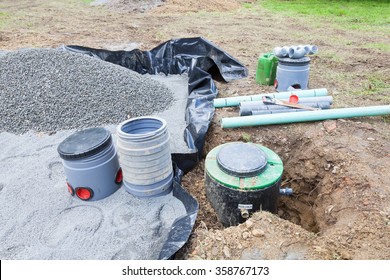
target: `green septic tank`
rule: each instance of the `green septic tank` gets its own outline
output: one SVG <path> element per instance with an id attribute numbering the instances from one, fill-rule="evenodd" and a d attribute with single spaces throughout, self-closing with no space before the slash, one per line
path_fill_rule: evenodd
<path id="1" fill-rule="evenodd" d="M 283 164 L 278 155 L 271 150 L 263 146 L 257 144 L 238 142 L 234 142 L 218 146 L 209 152 L 205 161 L 205 175 L 206 195 L 217 214 L 218 218 L 224 226 L 232 226 L 243 222 L 248 219 L 251 213 L 258 211 L 263 210 L 275 213 L 277 209 L 277 204 L 280 186 L 283 170 Z"/>
<path id="2" fill-rule="evenodd" d="M 275 80 L 277 67 L 278 63 L 278 59 L 274 54 L 270 53 L 266 53 L 259 57 L 258 62 L 256 74 L 256 81 L 258 84 L 265 85 L 273 85 Z"/>

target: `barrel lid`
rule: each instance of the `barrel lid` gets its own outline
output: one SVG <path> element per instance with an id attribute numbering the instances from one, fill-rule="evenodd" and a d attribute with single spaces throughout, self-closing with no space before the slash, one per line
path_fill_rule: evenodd
<path id="1" fill-rule="evenodd" d="M 279 63 L 283 65 L 294 65 L 292 66 L 306 65 L 310 63 L 310 58 L 306 56 L 303 56 L 305 57 L 295 59 L 293 58 L 277 58 L 279 59 Z"/>
<path id="2" fill-rule="evenodd" d="M 91 156 L 96 154 L 102 151 L 112 143 L 111 133 L 104 128 L 100 127 L 98 128 L 91 128 L 76 132 L 65 139 L 58 146 L 57 150 L 61 158 L 67 160 L 72 160 L 79 159 Z"/>
<path id="3" fill-rule="evenodd" d="M 257 175 L 262 172 L 265 168 L 267 164 L 267 157 L 265 153 L 257 146 L 251 144 L 245 143 L 233 143 L 233 144 L 222 147 L 219 151 L 217 155 L 217 163 L 220 168 L 221 169 L 228 174 L 235 176 L 242 177 L 252 177 Z"/>
<path id="4" fill-rule="evenodd" d="M 214 180 L 226 187 L 234 189 L 247 190 L 257 190 L 266 188 L 273 185 L 281 178 L 283 171 L 283 162 L 277 154 L 271 150 L 259 144 L 247 143 L 246 145 L 253 146 L 250 148 L 236 144 L 245 144 L 241 142 L 234 142 L 218 146 L 211 150 L 208 154 L 205 161 L 205 172 Z M 238 170 L 246 170 L 250 169 L 254 172 L 258 172 L 250 177 L 225 172 L 218 161 L 225 156 L 226 150 L 231 151 L 239 148 L 240 147 L 245 147 L 245 154 L 249 151 L 260 156 L 262 158 L 243 168 L 237 168 L 238 164 L 230 163 L 236 161 L 242 162 L 249 158 L 242 154 L 238 153 L 230 158 L 228 168 Z M 263 167 L 264 162 L 262 161 L 265 157 L 265 166 Z M 257 149 L 262 150 L 259 154 Z M 232 144 L 232 148 L 228 147 Z"/>

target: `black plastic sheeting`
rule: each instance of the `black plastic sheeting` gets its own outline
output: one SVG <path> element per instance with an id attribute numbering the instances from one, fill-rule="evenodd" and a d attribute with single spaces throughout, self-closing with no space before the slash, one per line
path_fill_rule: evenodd
<path id="1" fill-rule="evenodd" d="M 182 201 L 187 211 L 186 215 L 177 219 L 174 223 L 168 237 L 159 255 L 159 259 L 170 259 L 187 242 L 195 222 L 199 207 L 198 202 L 181 185 L 182 176 L 193 168 L 201 158 L 207 132 L 214 114 L 213 99 L 217 96 L 218 92 L 213 79 L 221 79 L 226 82 L 246 77 L 248 73 L 246 68 L 234 58 L 208 40 L 200 37 L 194 38 L 184 38 L 171 40 L 161 44 L 149 51 L 142 51 L 138 49 L 130 51 L 111 51 L 80 46 L 65 46 L 65 50 L 86 54 L 127 68 L 142 74 L 180 74 L 187 73 L 189 78 L 187 107 L 186 108 L 186 118 L 187 126 L 184 132 L 184 136 L 188 147 L 197 152 L 182 154 L 171 154 L 175 167 L 175 173 L 173 195 Z"/>

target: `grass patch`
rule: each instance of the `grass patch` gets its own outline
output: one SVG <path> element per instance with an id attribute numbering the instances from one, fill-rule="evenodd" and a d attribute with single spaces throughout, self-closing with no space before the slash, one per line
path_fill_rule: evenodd
<path id="1" fill-rule="evenodd" d="M 95 0 L 83 0 L 81 1 L 87 4 L 89 4 Z"/>
<path id="2" fill-rule="evenodd" d="M 355 94 L 363 96 L 368 96 L 377 95 L 377 99 L 385 101 L 390 101 L 390 96 L 389 98 L 388 93 L 390 89 L 390 84 L 386 81 L 385 77 L 379 76 L 381 75 L 377 75 L 371 74 L 373 75 L 368 76 L 366 81 L 364 81 L 362 89 L 355 92 L 353 93 Z"/>
<path id="3" fill-rule="evenodd" d="M 390 44 L 380 43 L 367 43 L 369 44 L 365 44 L 364 47 L 368 48 L 372 48 L 382 50 L 380 51 L 390 52 Z"/>
<path id="4" fill-rule="evenodd" d="M 335 23 L 340 24 L 351 29 L 366 29 L 367 25 L 372 26 L 377 26 L 390 27 L 390 2 L 387 0 L 369 0 L 365 1 L 357 0 L 289 0 L 264 0 L 262 2 L 262 6 L 267 9 L 273 11 L 282 12 L 289 15 L 302 16 L 312 16 L 330 20 Z"/>
<path id="5" fill-rule="evenodd" d="M 4 25 L 6 20 L 9 16 L 9 14 L 5 12 L 0 11 L 0 27 L 1 29 Z"/>

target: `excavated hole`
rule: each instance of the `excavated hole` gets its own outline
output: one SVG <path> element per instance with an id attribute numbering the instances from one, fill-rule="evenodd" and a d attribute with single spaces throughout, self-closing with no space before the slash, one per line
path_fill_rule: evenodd
<path id="1" fill-rule="evenodd" d="M 316 201 L 318 194 L 315 183 L 313 184 L 305 182 L 305 178 L 301 178 L 303 180 L 295 181 L 291 178 L 286 178 L 286 181 L 289 182 L 286 186 L 290 187 L 294 190 L 294 194 L 290 196 L 281 196 L 279 201 L 278 208 L 278 216 L 293 223 L 301 226 L 305 229 L 312 232 L 317 233 L 319 232 L 317 221 L 314 211 L 314 207 L 316 206 Z"/>

